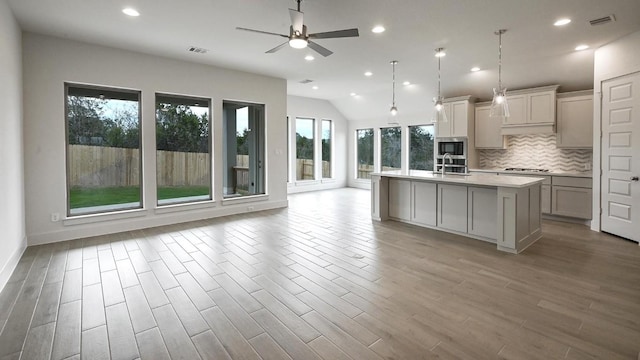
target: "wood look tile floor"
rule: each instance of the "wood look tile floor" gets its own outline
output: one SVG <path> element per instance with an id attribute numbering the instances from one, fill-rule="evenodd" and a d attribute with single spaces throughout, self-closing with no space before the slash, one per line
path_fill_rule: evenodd
<path id="1" fill-rule="evenodd" d="M 372 223 L 369 213 L 369 192 L 355 188 L 290 195 L 290 208 L 221 218 L 28 248 L 0 297 L 0 359 L 350 359 L 417 359 L 421 358 L 466 359 L 638 359 L 640 347 L 640 247 L 635 243 L 590 231 L 586 226 L 544 221 L 543 238 L 519 256 L 498 252 L 494 245 L 396 222 Z"/>

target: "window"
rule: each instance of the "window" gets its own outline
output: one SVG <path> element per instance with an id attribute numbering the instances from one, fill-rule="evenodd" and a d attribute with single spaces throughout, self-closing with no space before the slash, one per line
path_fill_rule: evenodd
<path id="1" fill-rule="evenodd" d="M 223 197 L 228 198 L 265 194 L 264 148 L 265 140 L 265 105 L 227 101 L 223 101 L 223 142 L 224 152 Z"/>
<path id="2" fill-rule="evenodd" d="M 381 171 L 396 170 L 401 170 L 401 127 L 381 128 L 381 144 L 380 148 L 381 154 Z"/>
<path id="3" fill-rule="evenodd" d="M 409 126 L 409 140 L 410 144 L 409 151 L 409 169 L 416 170 L 424 170 L 433 171 L 434 167 L 434 125 L 420 125 L 418 126 Z"/>
<path id="4" fill-rule="evenodd" d="M 156 94 L 156 157 L 157 197 L 159 205 L 184 202 L 207 200 L 211 199 L 211 167 L 210 144 L 210 115 L 209 100 L 170 95 Z"/>
<path id="5" fill-rule="evenodd" d="M 296 180 L 311 180 L 315 179 L 314 168 L 314 155 L 315 151 L 314 140 L 314 132 L 315 121 L 314 119 L 296 118 Z"/>
<path id="6" fill-rule="evenodd" d="M 332 120 L 322 120 L 322 126 L 321 130 L 322 136 L 321 144 L 322 160 L 322 178 L 332 178 L 332 168 L 331 164 L 332 148 Z"/>
<path id="7" fill-rule="evenodd" d="M 361 179 L 371 179 L 370 175 L 373 170 L 373 159 L 374 155 L 373 146 L 374 133 L 373 129 L 360 129 L 356 131 L 356 141 L 357 163 L 357 171 L 356 178 Z"/>
<path id="8" fill-rule="evenodd" d="M 67 183 L 68 215 L 76 215 L 105 212 L 142 207 L 141 187 L 140 112 L 140 92 L 135 91 L 70 84 L 65 84 L 66 103 L 67 167 Z"/>

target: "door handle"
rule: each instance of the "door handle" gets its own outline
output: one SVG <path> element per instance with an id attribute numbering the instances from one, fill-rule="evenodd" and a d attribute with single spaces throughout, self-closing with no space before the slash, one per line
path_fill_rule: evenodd
<path id="1" fill-rule="evenodd" d="M 640 180 L 640 178 L 637 176 L 633 176 L 629 179 L 632 181 L 636 181 L 636 182 Z"/>

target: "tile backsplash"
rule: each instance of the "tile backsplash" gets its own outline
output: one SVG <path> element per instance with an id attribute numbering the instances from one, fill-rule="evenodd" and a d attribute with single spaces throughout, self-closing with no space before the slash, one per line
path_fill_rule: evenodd
<path id="1" fill-rule="evenodd" d="M 552 171 L 562 171 L 573 172 L 590 170 L 592 166 L 592 149 L 560 149 L 556 147 L 556 134 L 532 134 L 530 135 L 513 135 L 507 137 L 508 145 L 508 149 L 486 149 L 478 150 L 479 164 L 480 168 L 505 168 L 509 167 L 540 168 L 548 169 Z"/>

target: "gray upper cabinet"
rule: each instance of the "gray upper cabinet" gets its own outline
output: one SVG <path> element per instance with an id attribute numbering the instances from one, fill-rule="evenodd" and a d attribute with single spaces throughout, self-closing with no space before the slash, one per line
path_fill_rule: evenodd
<path id="1" fill-rule="evenodd" d="M 556 92 L 559 85 L 553 85 L 544 87 L 520 90 L 509 92 L 507 97 L 509 106 L 510 116 L 504 120 L 501 129 L 503 135 L 527 134 L 542 133 L 553 133 L 556 119 Z"/>
<path id="2" fill-rule="evenodd" d="M 593 148 L 593 90 L 586 91 L 558 94 L 557 105 L 557 148 Z"/>
<path id="3" fill-rule="evenodd" d="M 484 104 L 477 104 L 475 110 L 475 147 L 479 149 L 506 149 L 507 146 L 506 137 L 501 134 L 502 119 L 497 117 L 490 117 L 490 103 Z"/>

